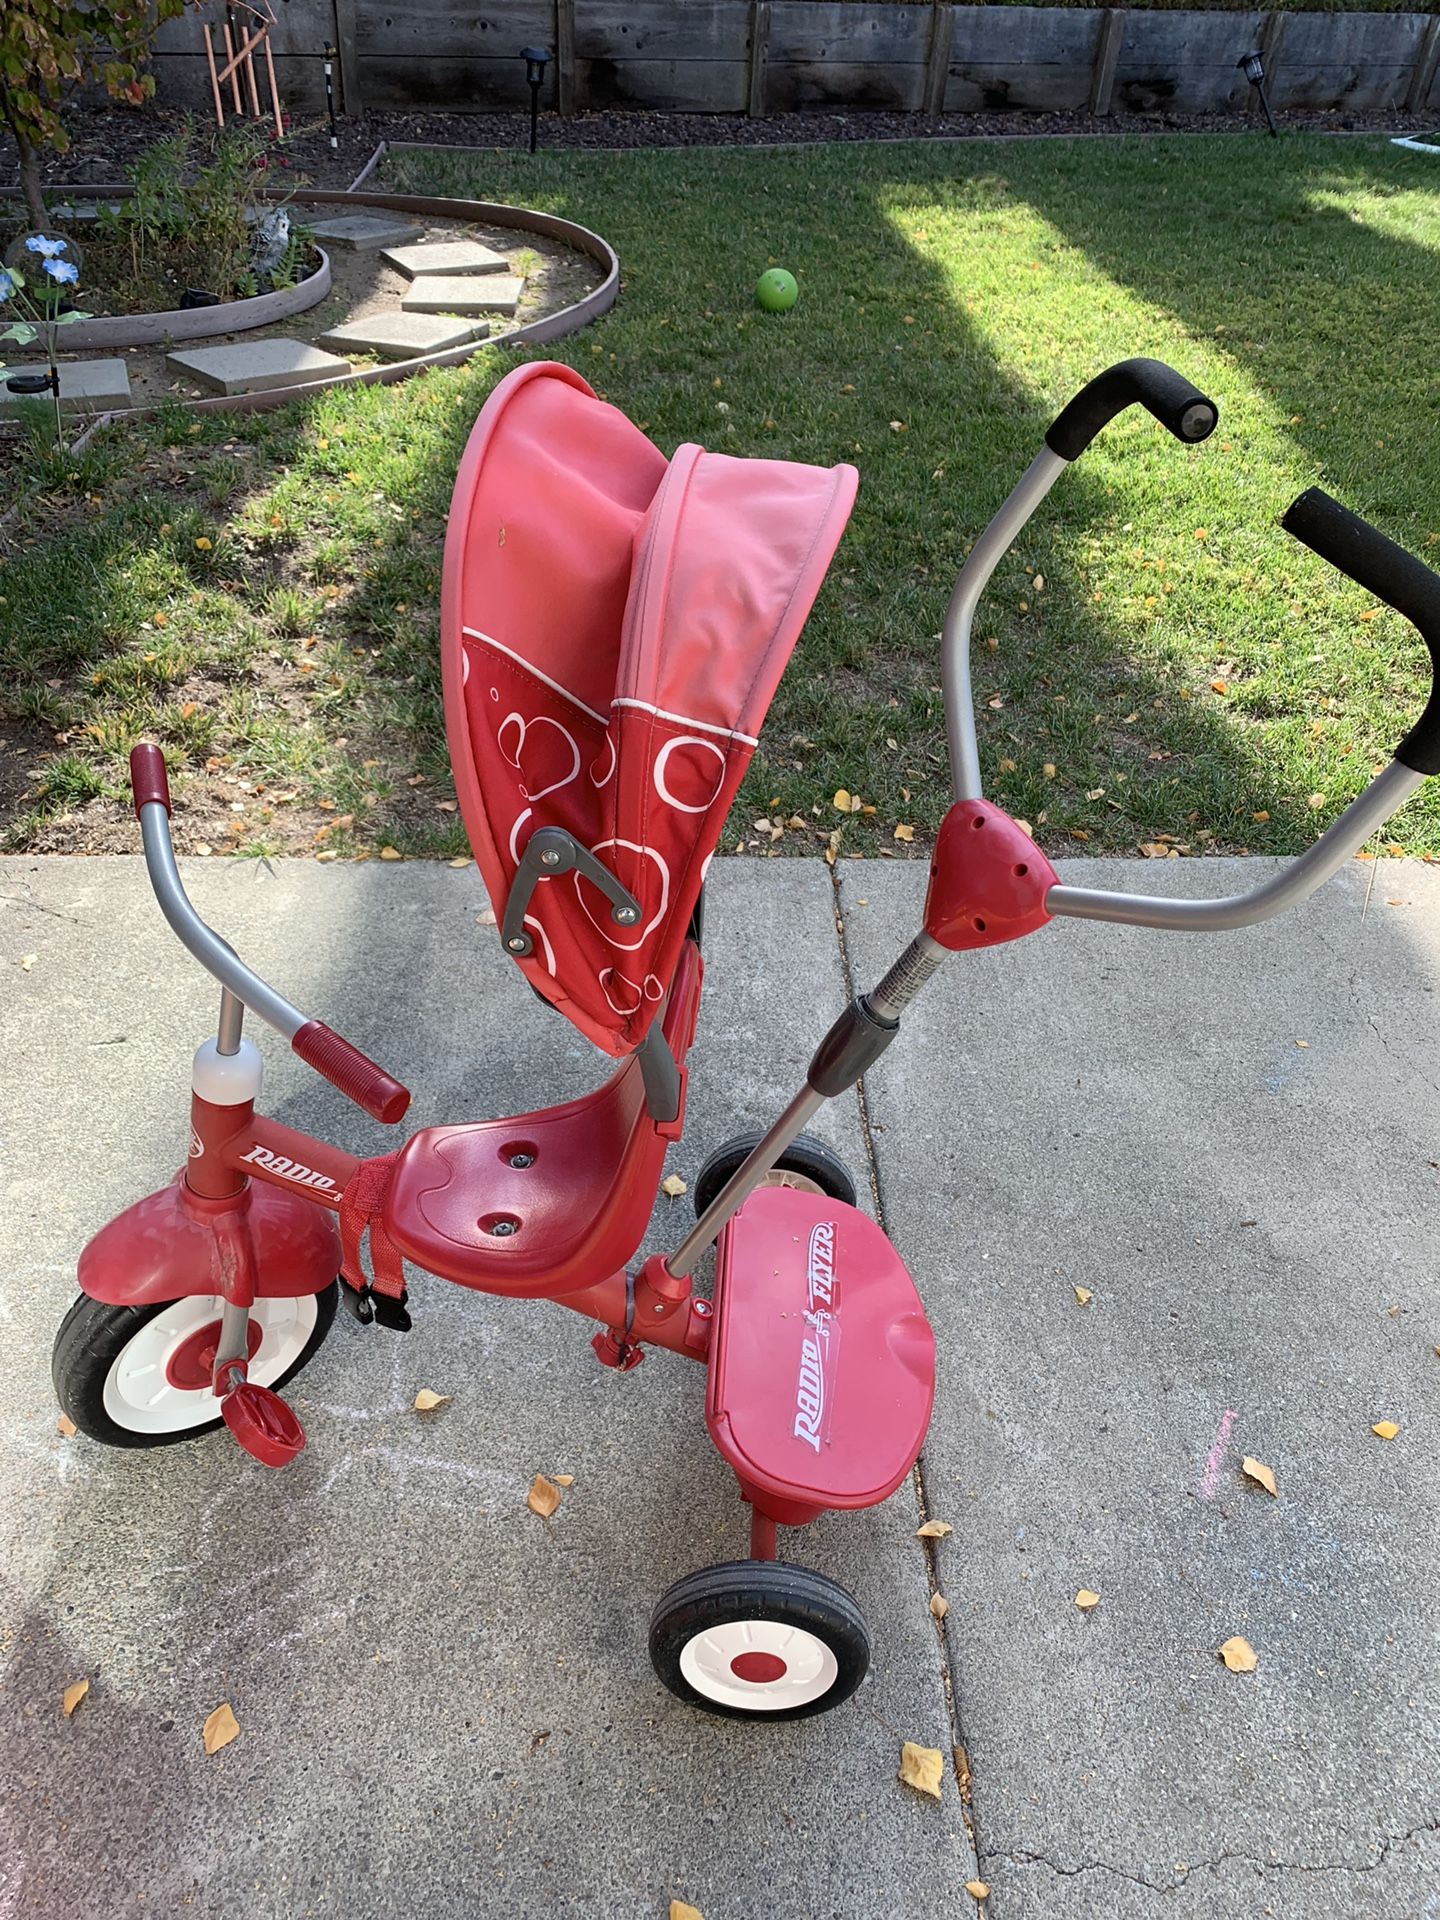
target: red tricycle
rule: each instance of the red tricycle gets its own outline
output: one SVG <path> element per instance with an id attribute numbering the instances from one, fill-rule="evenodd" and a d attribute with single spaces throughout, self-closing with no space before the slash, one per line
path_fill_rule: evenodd
<path id="1" fill-rule="evenodd" d="M 983 797 L 967 664 L 974 608 L 996 565 L 1055 480 L 1117 412 L 1140 402 L 1184 444 L 1205 440 L 1218 420 L 1215 405 L 1162 363 L 1132 359 L 1097 377 L 1056 416 L 1041 451 L 968 556 L 945 616 L 943 674 L 955 798 L 934 846 L 922 926 L 875 988 L 856 996 L 819 1043 L 803 1086 L 768 1130 L 721 1145 L 695 1181 L 696 1222 L 674 1250 L 637 1262 L 669 1145 L 680 1139 L 701 988 L 703 882 L 771 699 L 854 505 L 856 472 L 679 449 L 671 460 L 569 368 L 530 363 L 501 380 L 475 423 L 457 478 L 444 559 L 442 642 L 447 731 L 460 809 L 509 954 L 532 989 L 619 1063 L 588 1095 L 536 1113 L 422 1129 L 395 1151 L 363 1160 L 257 1113 L 263 1057 L 242 1029 L 247 1009 L 368 1114 L 394 1124 L 410 1100 L 403 1085 L 260 978 L 193 911 L 174 862 L 166 765 L 158 746 L 137 745 L 130 766 L 149 879 L 168 924 L 222 987 L 217 1031 L 194 1055 L 188 1161 L 173 1183 L 126 1210 L 83 1249 L 78 1298 L 57 1333 L 53 1372 L 61 1407 L 87 1436 L 118 1447 L 159 1447 L 224 1426 L 255 1460 L 281 1468 L 302 1450 L 305 1435 L 280 1391 L 315 1355 L 341 1302 L 359 1323 L 401 1334 L 410 1327 L 404 1262 L 479 1292 L 553 1300 L 592 1321 L 598 1362 L 624 1372 L 661 1347 L 707 1368 L 706 1424 L 750 1508 L 749 1557 L 693 1572 L 662 1595 L 650 1626 L 651 1660 L 669 1690 L 712 1713 L 756 1720 L 794 1719 L 839 1705 L 865 1678 L 871 1639 L 856 1601 L 831 1578 L 777 1558 L 777 1529 L 886 1500 L 916 1462 L 933 1408 L 936 1346 L 915 1285 L 834 1153 L 802 1130 L 821 1105 L 853 1089 L 897 1035 L 904 1009 L 950 953 L 1013 941 L 1060 915 L 1201 932 L 1248 925 L 1301 900 L 1352 855 L 1440 764 L 1440 693 L 1379 775 L 1306 854 L 1250 893 L 1222 900 L 1165 899 L 1065 885 L 1026 830 Z M 1416 623 L 1440 665 L 1440 578 L 1314 488 L 1284 516 L 1292 533 Z M 696 1266 L 715 1248 L 713 1299 L 695 1291 Z"/>

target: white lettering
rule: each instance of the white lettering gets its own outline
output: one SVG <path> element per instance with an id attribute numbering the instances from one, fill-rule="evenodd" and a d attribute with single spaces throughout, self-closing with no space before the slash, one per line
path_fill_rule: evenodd
<path id="1" fill-rule="evenodd" d="M 258 1144 L 243 1156 L 245 1162 L 256 1164 L 269 1172 L 301 1185 L 322 1191 L 334 1190 L 334 1179 L 285 1156 L 278 1155 Z"/>
<path id="2" fill-rule="evenodd" d="M 806 1337 L 802 1345 L 799 1380 L 796 1399 L 797 1412 L 793 1429 L 794 1436 L 803 1440 L 818 1453 L 820 1449 L 820 1432 L 824 1409 L 824 1369 L 821 1348 L 816 1340 Z"/>

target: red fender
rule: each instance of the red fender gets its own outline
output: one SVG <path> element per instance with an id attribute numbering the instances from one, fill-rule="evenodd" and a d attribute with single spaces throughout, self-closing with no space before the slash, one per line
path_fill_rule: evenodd
<path id="1" fill-rule="evenodd" d="M 297 1193 L 258 1182 L 249 1183 L 240 1194 L 219 1202 L 193 1194 L 180 1179 L 134 1204 L 98 1232 L 81 1253 L 77 1271 L 82 1290 L 91 1297 L 110 1305 L 139 1305 L 197 1295 L 219 1295 L 237 1305 L 250 1305 L 255 1297 L 291 1297 L 320 1292 L 339 1273 L 341 1250 L 338 1228 L 328 1210 Z"/>

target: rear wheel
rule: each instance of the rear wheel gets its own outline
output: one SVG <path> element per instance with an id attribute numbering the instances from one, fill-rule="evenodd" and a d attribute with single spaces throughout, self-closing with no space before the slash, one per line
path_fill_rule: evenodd
<path id="1" fill-rule="evenodd" d="M 811 1570 L 780 1562 L 742 1561 L 707 1567 L 674 1584 L 659 1600 L 652 1619 L 649 1644 L 652 1663 L 663 1684 L 681 1700 L 722 1717 L 768 1721 L 797 1719 L 826 1711 L 847 1699 L 863 1680 L 870 1661 L 870 1636 L 857 1602 L 839 1583 Z"/>
<path id="2" fill-rule="evenodd" d="M 850 1172 L 838 1155 L 820 1139 L 801 1133 L 790 1143 L 762 1185 L 789 1187 L 824 1195 L 853 1206 L 856 1200 L 856 1188 Z M 695 1182 L 695 1208 L 697 1217 L 703 1214 L 735 1172 L 765 1136 L 757 1130 L 736 1136 L 717 1149 L 705 1162 Z"/>
<path id="3" fill-rule="evenodd" d="M 158 1447 L 193 1438 L 222 1425 L 220 1405 L 209 1384 L 224 1302 L 209 1295 L 136 1306 L 111 1306 L 82 1295 L 69 1310 L 56 1336 L 51 1373 L 60 1407 L 86 1436 L 111 1446 Z M 258 1385 L 279 1391 L 312 1358 L 332 1326 L 338 1298 L 338 1283 L 332 1281 L 316 1295 L 257 1299 L 251 1310 L 249 1379 Z"/>

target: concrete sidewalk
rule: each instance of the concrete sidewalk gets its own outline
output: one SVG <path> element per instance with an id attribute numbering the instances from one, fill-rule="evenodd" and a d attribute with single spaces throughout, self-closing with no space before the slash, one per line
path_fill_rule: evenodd
<path id="1" fill-rule="evenodd" d="M 921 1285 L 940 1341 L 941 1385 L 922 1475 L 928 1510 L 956 1526 L 939 1555 L 950 1615 L 936 1632 L 915 1488 L 786 1543 L 857 1592 L 878 1643 L 870 1682 L 847 1708 L 778 1730 L 695 1715 L 659 1689 L 644 1653 L 649 1606 L 678 1574 L 745 1551 L 743 1511 L 705 1434 L 698 1374 L 660 1353 L 632 1376 L 603 1373 L 568 1315 L 420 1281 L 408 1339 L 340 1324 L 292 1391 L 311 1445 L 283 1476 L 252 1466 L 223 1435 L 156 1452 L 114 1452 L 56 1435 L 48 1352 L 86 1235 L 175 1170 L 184 1136 L 188 1054 L 213 1019 L 214 991 L 162 926 L 135 860 L 0 860 L 0 1042 L 7 1065 L 0 1147 L 0 1295 L 7 1675 L 0 1721 L 0 1916 L 166 1916 L 227 1902 L 251 1916 L 664 1916 L 676 1896 L 715 1920 L 906 1920 L 964 1910 L 978 1870 L 995 1917 L 1273 1915 L 1279 1920 L 1399 1920 L 1440 1911 L 1440 1680 L 1435 1220 L 1440 875 L 1387 864 L 1365 916 L 1359 866 L 1287 922 L 1219 940 L 1060 924 L 1018 947 L 961 958 L 929 989 L 865 1090 L 819 1127 L 873 1185 L 889 1229 Z M 410 1082 L 415 1125 L 550 1104 L 595 1083 L 598 1056 L 525 991 L 500 953 L 473 869 L 196 862 L 185 868 L 197 904 L 256 966 Z M 720 861 L 708 889 L 707 978 L 686 1138 L 670 1161 L 686 1177 L 724 1136 L 773 1117 L 854 978 L 872 981 L 915 925 L 924 868 L 842 864 L 839 899 L 822 863 Z M 268 1110 L 369 1151 L 388 1137 L 272 1044 Z M 1200 892 L 1250 884 L 1259 863 L 1067 864 L 1067 877 Z M 895 1782 L 902 1740 L 969 1748 L 973 1809 L 949 1770 L 939 1807 Z M 577 1477 L 548 1527 L 523 1506 L 535 1470 Z M 234 1705 L 242 1737 L 207 1760 L 198 1727 L 221 1699 Z M 1214 1652 L 1234 1632 L 1254 1643 L 1259 1670 L 1229 1674 Z M 689 1202 L 659 1200 L 650 1245 L 675 1237 Z M 1242 1480 L 1245 1453 L 1275 1468 L 1277 1500 Z M 409 1405 L 422 1385 L 455 1397 L 423 1422 Z M 83 1673 L 92 1691 L 69 1723 L 59 1695 Z"/>

